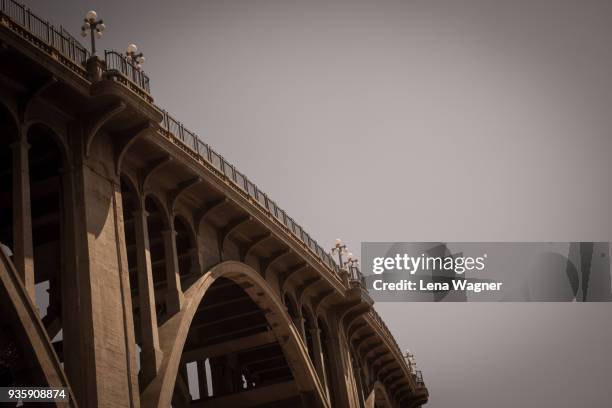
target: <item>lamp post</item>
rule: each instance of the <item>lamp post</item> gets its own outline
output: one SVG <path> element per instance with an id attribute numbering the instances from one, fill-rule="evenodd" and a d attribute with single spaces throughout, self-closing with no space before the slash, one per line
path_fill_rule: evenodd
<path id="1" fill-rule="evenodd" d="M 357 269 L 359 265 L 359 263 L 358 259 L 354 257 L 352 253 L 348 253 L 347 258 L 347 262 L 346 260 L 345 265 L 349 271 L 349 275 L 352 280 L 360 280 L 358 275 L 359 274 L 355 273 L 355 269 Z"/>
<path id="2" fill-rule="evenodd" d="M 131 43 L 132 44 L 129 44 L 126 50 L 125 54 L 128 60 L 129 61 L 133 62 L 136 68 L 140 69 L 142 68 L 142 64 L 145 62 L 145 58 L 142 52 L 138 53 L 138 48 L 135 44 Z"/>
<path id="3" fill-rule="evenodd" d="M 417 366 L 414 358 L 414 355 L 408 348 L 404 357 L 406 362 L 407 362 L 411 372 L 413 371 L 413 367 Z"/>
<path id="4" fill-rule="evenodd" d="M 414 356 L 415 355 L 409 351 L 411 350 L 406 350 L 406 353 L 404 357 L 409 367 L 409 369 L 418 387 L 419 386 L 424 386 L 424 382 L 422 374 L 422 371 L 418 369 Z"/>
<path id="5" fill-rule="evenodd" d="M 344 266 L 342 255 L 347 253 L 346 245 L 343 244 L 340 238 L 335 239 L 335 245 L 331 250 L 332 254 L 337 254 L 338 256 L 339 263 L 338 263 L 340 268 L 343 268 Z"/>
<path id="6" fill-rule="evenodd" d="M 84 19 L 84 23 L 81 28 L 82 28 L 81 34 L 84 38 L 89 34 L 91 37 L 91 51 L 92 57 L 96 52 L 95 43 L 95 39 L 101 39 L 104 31 L 106 27 L 102 19 L 98 20 L 97 12 L 91 9 L 86 15 Z"/>

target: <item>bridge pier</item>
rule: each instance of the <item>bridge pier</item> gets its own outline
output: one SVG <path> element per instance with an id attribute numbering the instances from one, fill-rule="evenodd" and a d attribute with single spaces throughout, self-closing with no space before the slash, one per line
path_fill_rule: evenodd
<path id="1" fill-rule="evenodd" d="M 15 262 L 15 266 L 23 282 L 27 292 L 34 302 L 35 299 L 34 258 L 32 236 L 32 225 L 30 199 L 30 187 L 29 174 L 28 153 L 30 146 L 23 138 L 23 136 L 19 136 L 19 139 L 11 144 L 12 153 L 13 177 L 13 250 Z"/>
<path id="2" fill-rule="evenodd" d="M 120 251 L 124 244 L 121 208 L 114 199 L 118 181 L 102 175 L 96 169 L 97 164 L 80 157 L 74 171 L 75 202 L 74 215 L 76 255 L 78 262 L 76 273 L 77 285 L 74 292 L 64 293 L 64 299 L 78 299 L 78 306 L 70 312 L 70 318 L 75 319 L 80 323 L 79 332 L 69 334 L 74 337 L 65 340 L 80 346 L 68 351 L 74 356 L 68 356 L 67 364 L 78 364 L 79 369 L 74 371 L 70 379 L 81 407 L 133 407 L 138 406 L 138 385 L 135 381 L 135 356 L 129 351 L 134 341 L 133 326 L 126 323 L 126 310 L 131 315 L 131 296 L 127 282 L 128 266 Z M 113 163 L 112 158 L 108 158 L 108 163 Z"/>
<path id="3" fill-rule="evenodd" d="M 140 357 L 141 365 L 141 371 L 140 376 L 141 384 L 146 385 L 155 377 L 161 364 L 162 354 L 159 344 L 158 326 L 155 302 L 155 295 L 153 283 L 146 210 L 145 211 L 143 202 L 140 206 L 133 214 L 134 226 L 134 230 L 137 260 L 137 272 L 139 300 L 140 335 L 141 353 Z"/>

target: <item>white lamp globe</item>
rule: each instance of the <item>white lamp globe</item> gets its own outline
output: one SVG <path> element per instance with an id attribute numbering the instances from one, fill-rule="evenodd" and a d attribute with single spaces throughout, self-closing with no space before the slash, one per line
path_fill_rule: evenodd
<path id="1" fill-rule="evenodd" d="M 103 33 L 100 31 L 96 31 L 95 35 L 97 39 L 101 39 L 103 37 Z"/>
<path id="2" fill-rule="evenodd" d="M 132 43 L 130 44 L 129 44 L 126 51 L 128 54 L 132 54 L 137 52 L 138 49 L 136 45 Z"/>
<path id="3" fill-rule="evenodd" d="M 91 10 L 89 11 L 88 11 L 85 18 L 89 21 L 94 21 L 97 19 L 97 15 L 96 11 L 92 10 Z"/>

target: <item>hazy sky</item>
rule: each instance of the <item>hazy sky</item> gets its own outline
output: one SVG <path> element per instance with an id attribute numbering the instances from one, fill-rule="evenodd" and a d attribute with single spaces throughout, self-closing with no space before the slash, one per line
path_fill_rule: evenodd
<path id="1" fill-rule="evenodd" d="M 34 10 L 77 33 L 85 11 L 94 7 L 107 24 L 107 34 L 98 47 L 122 49 L 133 41 L 144 51 L 154 99 L 235 163 L 326 247 L 339 235 L 358 253 L 361 241 L 527 241 L 612 240 L 612 80 L 612 2 L 576 0 L 468 1 L 255 1 L 28 1 Z M 602 304 L 378 304 L 378 308 L 403 347 L 414 350 L 431 393 L 431 408 L 578 407 L 609 408 L 612 400 L 612 305 Z"/>

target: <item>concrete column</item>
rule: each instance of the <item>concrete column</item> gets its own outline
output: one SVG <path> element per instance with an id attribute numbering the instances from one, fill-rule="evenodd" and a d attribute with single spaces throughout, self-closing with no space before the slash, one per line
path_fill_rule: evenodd
<path id="1" fill-rule="evenodd" d="M 183 295 L 181 285 L 176 244 L 176 231 L 171 227 L 170 229 L 162 231 L 164 243 L 165 264 L 167 285 L 166 292 L 166 305 L 168 314 L 170 317 L 181 310 L 183 299 Z"/>
<path id="2" fill-rule="evenodd" d="M 156 375 L 161 363 L 162 357 L 162 353 L 159 347 L 159 342 L 155 301 L 151 262 L 147 221 L 147 212 L 143 209 L 133 212 L 137 259 L 137 266 L 139 293 L 139 302 L 141 329 L 141 376 L 144 383 L 148 383 Z"/>
<path id="3" fill-rule="evenodd" d="M 298 314 L 295 319 L 295 324 L 298 329 L 301 336 L 304 342 L 306 343 L 305 318 L 304 320 L 304 318 L 301 309 L 298 309 L 297 312 Z"/>
<path id="4" fill-rule="evenodd" d="M 34 264 L 30 192 L 29 169 L 28 153 L 30 146 L 24 139 L 11 144 L 12 151 L 13 179 L 13 255 L 13 261 L 17 271 L 33 303 L 35 303 L 35 287 Z"/>
<path id="5" fill-rule="evenodd" d="M 338 319 L 332 318 L 327 320 L 329 326 L 328 351 L 333 358 L 330 360 L 332 367 L 330 367 L 330 375 L 334 377 L 335 381 L 333 382 L 335 386 L 333 395 L 335 401 L 331 401 L 332 406 L 340 406 L 349 408 L 359 407 L 357 395 L 354 385 L 353 373 L 351 372 L 350 357 L 350 352 L 348 342 L 342 332 Z"/>
<path id="6" fill-rule="evenodd" d="M 365 401 L 365 390 L 361 375 L 361 369 L 360 365 L 355 358 L 351 358 L 351 362 L 356 383 L 360 407 L 364 407 Z"/>
<path id="7" fill-rule="evenodd" d="M 190 251 L 191 261 L 190 274 L 197 275 L 201 274 L 201 265 L 199 251 L 196 242 L 196 247 L 191 249 Z"/>
<path id="8" fill-rule="evenodd" d="M 78 375 L 71 375 L 70 382 L 75 386 L 77 402 L 80 407 L 136 408 L 138 389 L 130 386 L 132 375 L 129 346 L 126 341 L 129 331 L 125 313 L 129 305 L 122 287 L 124 269 L 121 252 L 119 219 L 117 215 L 120 208 L 116 202 L 118 184 L 116 179 L 106 176 L 105 172 L 97 170 L 100 163 L 114 163 L 111 157 L 100 156 L 88 161 L 82 156 L 76 156 L 73 170 L 74 196 L 74 208 L 70 216 L 74 221 L 74 244 L 76 264 L 76 293 L 66 293 L 65 298 L 71 296 L 78 301 L 77 309 L 70 308 L 70 318 L 78 322 L 78 334 L 70 334 L 74 347 L 70 348 L 71 359 L 79 361 Z M 81 141 L 76 133 L 73 141 L 76 152 L 83 152 Z M 75 123 L 75 132 L 80 130 Z M 147 336 L 143 336 L 144 341 L 148 341 Z"/>
<path id="9" fill-rule="evenodd" d="M 316 327 L 312 329 L 311 328 L 310 333 L 313 344 L 314 364 L 319 378 L 324 389 L 328 388 L 327 387 L 327 382 L 324 363 L 323 354 L 320 337 L 320 330 Z"/>

